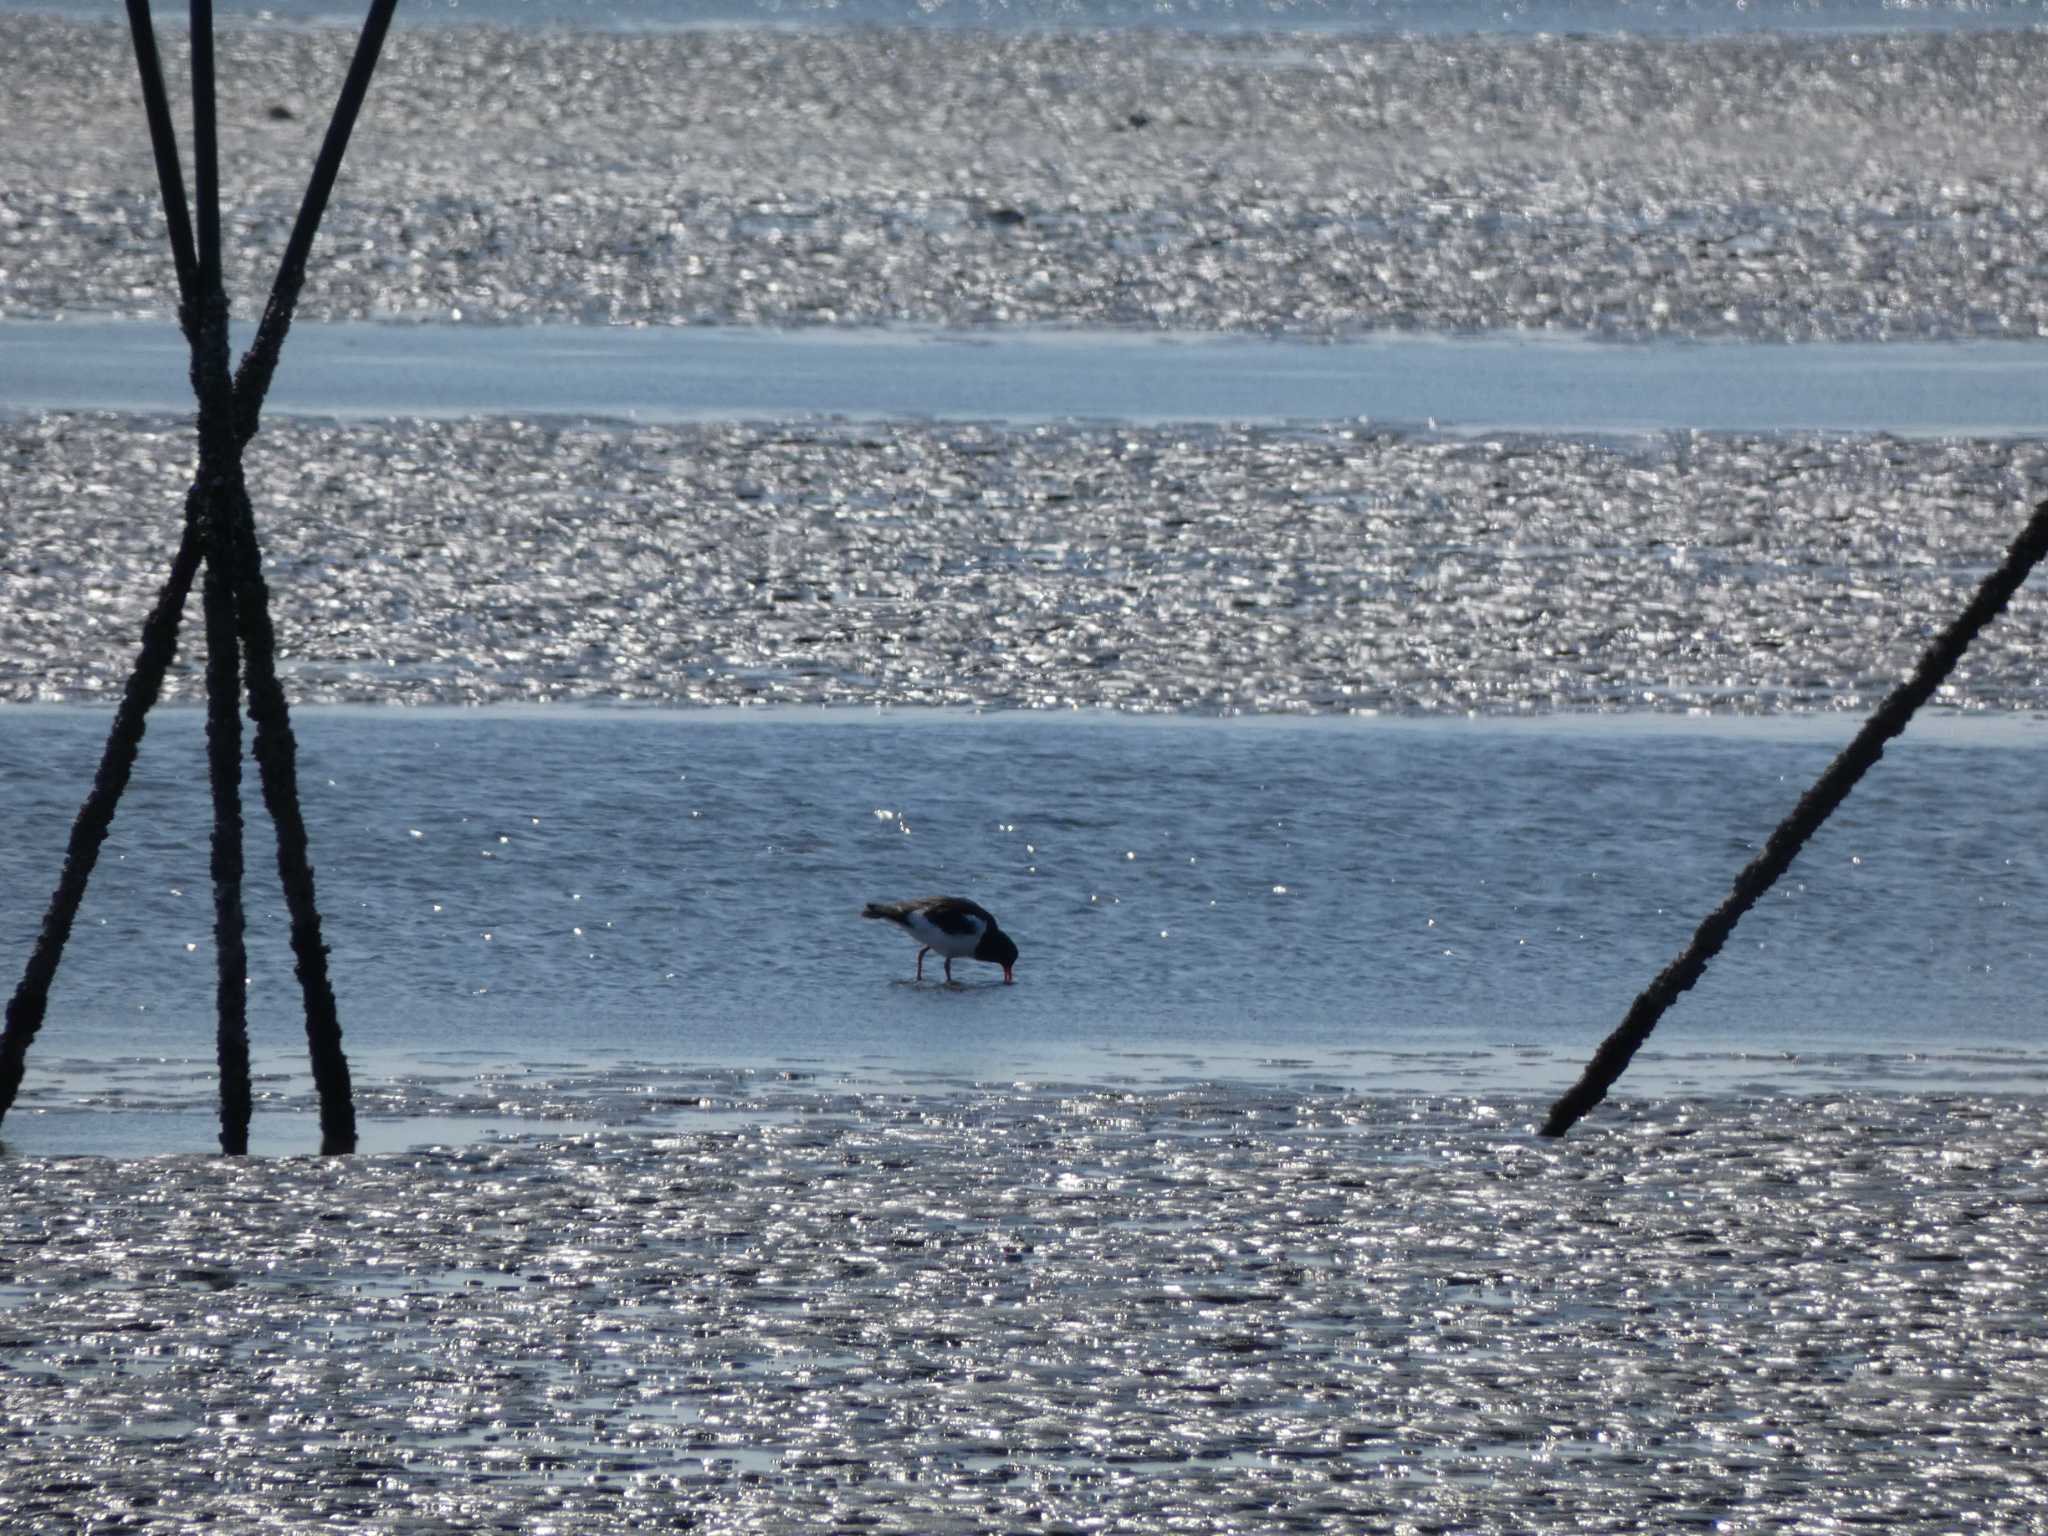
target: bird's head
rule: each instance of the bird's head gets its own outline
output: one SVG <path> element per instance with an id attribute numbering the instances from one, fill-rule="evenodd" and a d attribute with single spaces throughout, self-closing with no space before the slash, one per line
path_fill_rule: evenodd
<path id="1" fill-rule="evenodd" d="M 1005 984 L 1014 984 L 1013 967 L 1019 956 L 1017 945 L 1005 934 L 995 931 L 986 936 L 982 943 L 978 958 L 998 964 L 1003 968 Z"/>

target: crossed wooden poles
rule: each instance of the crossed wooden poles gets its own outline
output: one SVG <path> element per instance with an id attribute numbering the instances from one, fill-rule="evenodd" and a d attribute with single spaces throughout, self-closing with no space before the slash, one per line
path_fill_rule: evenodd
<path id="1" fill-rule="evenodd" d="M 192 350 L 191 377 L 198 403 L 198 470 L 186 498 L 182 540 L 152 612 L 90 794 L 72 828 L 62 874 L 0 1036 L 0 1120 L 16 1100 L 29 1048 L 42 1024 L 58 964 L 175 649 L 181 612 L 202 561 L 207 665 L 207 743 L 214 812 L 211 858 L 215 912 L 221 1147 L 226 1154 L 246 1154 L 251 1108 L 242 879 L 240 691 L 246 685 L 263 798 L 278 835 L 278 859 L 320 1108 L 322 1154 L 345 1154 L 357 1147 L 355 1113 L 297 790 L 296 746 L 275 662 L 275 640 L 243 464 L 304 280 L 306 262 L 397 2 L 373 0 L 254 342 L 230 374 L 227 301 L 222 280 L 212 0 L 191 0 L 191 54 L 196 224 L 189 211 L 148 0 L 126 1 L 180 296 L 179 322 Z"/>

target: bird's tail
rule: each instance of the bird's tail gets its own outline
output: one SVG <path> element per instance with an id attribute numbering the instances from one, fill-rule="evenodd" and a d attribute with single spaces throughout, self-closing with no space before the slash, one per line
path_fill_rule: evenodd
<path id="1" fill-rule="evenodd" d="M 883 904 L 876 902 L 871 902 L 866 905 L 861 914 L 864 918 L 873 919 L 896 920 L 900 914 Z"/>

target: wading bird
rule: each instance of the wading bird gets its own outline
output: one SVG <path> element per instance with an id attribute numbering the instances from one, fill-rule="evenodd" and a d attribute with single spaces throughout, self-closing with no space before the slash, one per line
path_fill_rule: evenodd
<path id="1" fill-rule="evenodd" d="M 1014 983 L 1012 969 L 1018 957 L 1017 945 L 1001 930 L 992 914 L 971 900 L 955 897 L 933 897 L 899 902 L 872 902 L 864 908 L 862 916 L 896 923 L 921 945 L 917 961 L 917 979 L 921 981 L 924 954 L 935 951 L 944 956 L 946 981 L 952 981 L 950 965 L 955 958 L 966 958 L 1002 966 L 1005 984 Z"/>

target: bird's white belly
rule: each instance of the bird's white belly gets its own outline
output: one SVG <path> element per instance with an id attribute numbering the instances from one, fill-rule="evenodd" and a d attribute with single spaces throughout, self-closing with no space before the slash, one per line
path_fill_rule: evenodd
<path id="1" fill-rule="evenodd" d="M 922 912 L 909 915 L 905 926 L 915 939 L 947 958 L 959 958 L 971 956 L 980 941 L 982 926 L 977 920 L 967 932 L 950 932 L 935 925 Z"/>

